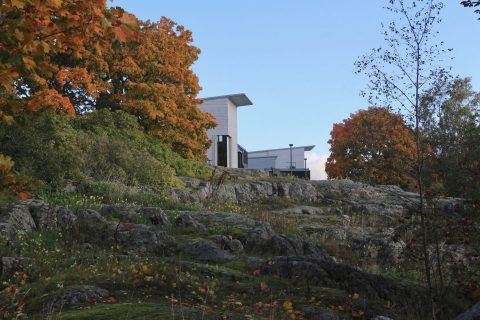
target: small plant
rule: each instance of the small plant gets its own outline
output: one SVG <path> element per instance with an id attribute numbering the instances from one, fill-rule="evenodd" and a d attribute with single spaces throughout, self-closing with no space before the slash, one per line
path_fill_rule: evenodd
<path id="1" fill-rule="evenodd" d="M 14 163 L 10 157 L 0 154 L 0 201 L 12 201 L 16 199 L 25 200 L 31 197 L 31 192 L 27 191 L 31 189 L 33 185 L 31 179 L 25 176 L 20 176 L 13 173 L 12 170 L 15 163 Z"/>

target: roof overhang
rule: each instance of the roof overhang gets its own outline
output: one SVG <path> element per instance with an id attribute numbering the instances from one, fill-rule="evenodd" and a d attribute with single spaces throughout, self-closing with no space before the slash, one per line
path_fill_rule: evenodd
<path id="1" fill-rule="evenodd" d="M 238 107 L 245 106 L 253 105 L 253 104 L 249 98 L 243 93 L 239 93 L 241 94 L 236 94 L 220 96 L 201 98 L 201 100 L 207 101 L 212 100 L 225 99 L 229 99 L 234 105 Z"/>
<path id="2" fill-rule="evenodd" d="M 279 157 L 275 155 L 273 156 L 266 156 L 254 157 L 250 157 L 250 154 L 249 156 L 249 160 L 260 159 L 275 159 Z"/>

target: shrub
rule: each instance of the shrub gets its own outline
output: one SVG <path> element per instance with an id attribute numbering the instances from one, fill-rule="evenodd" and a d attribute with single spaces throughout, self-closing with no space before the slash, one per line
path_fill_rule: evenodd
<path id="1" fill-rule="evenodd" d="M 0 153 L 8 155 L 15 159 L 19 171 L 46 182 L 54 189 L 58 190 L 69 184 L 80 186 L 102 181 L 127 186 L 144 187 L 157 193 L 167 186 L 182 186 L 181 181 L 175 176 L 182 175 L 201 178 L 210 175 L 210 170 L 206 165 L 182 158 L 154 138 L 147 135 L 139 125 L 136 118 L 121 111 L 112 112 L 102 110 L 73 119 L 50 113 L 23 114 L 11 125 L 0 124 Z"/>

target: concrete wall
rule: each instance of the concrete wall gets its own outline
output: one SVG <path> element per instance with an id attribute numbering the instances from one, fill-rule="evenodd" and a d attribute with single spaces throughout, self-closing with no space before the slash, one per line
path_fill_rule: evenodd
<path id="1" fill-rule="evenodd" d="M 232 138 L 229 141 L 229 150 L 228 167 L 234 168 L 238 168 L 238 150 L 237 143 L 238 145 L 237 120 L 237 107 L 227 98 L 218 98 L 220 99 L 205 100 L 203 104 L 198 107 L 203 111 L 208 112 L 214 116 L 218 124 L 216 128 L 207 131 L 208 137 L 212 141 L 212 145 L 207 152 L 207 156 L 210 164 L 217 165 L 217 135 L 228 135 Z"/>

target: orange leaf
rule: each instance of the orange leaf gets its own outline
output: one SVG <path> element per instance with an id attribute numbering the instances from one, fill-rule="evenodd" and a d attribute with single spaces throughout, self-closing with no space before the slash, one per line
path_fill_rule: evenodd
<path id="1" fill-rule="evenodd" d="M 32 197 L 31 193 L 27 192 L 20 192 L 19 191 L 18 196 L 21 201 L 24 201 Z"/>

